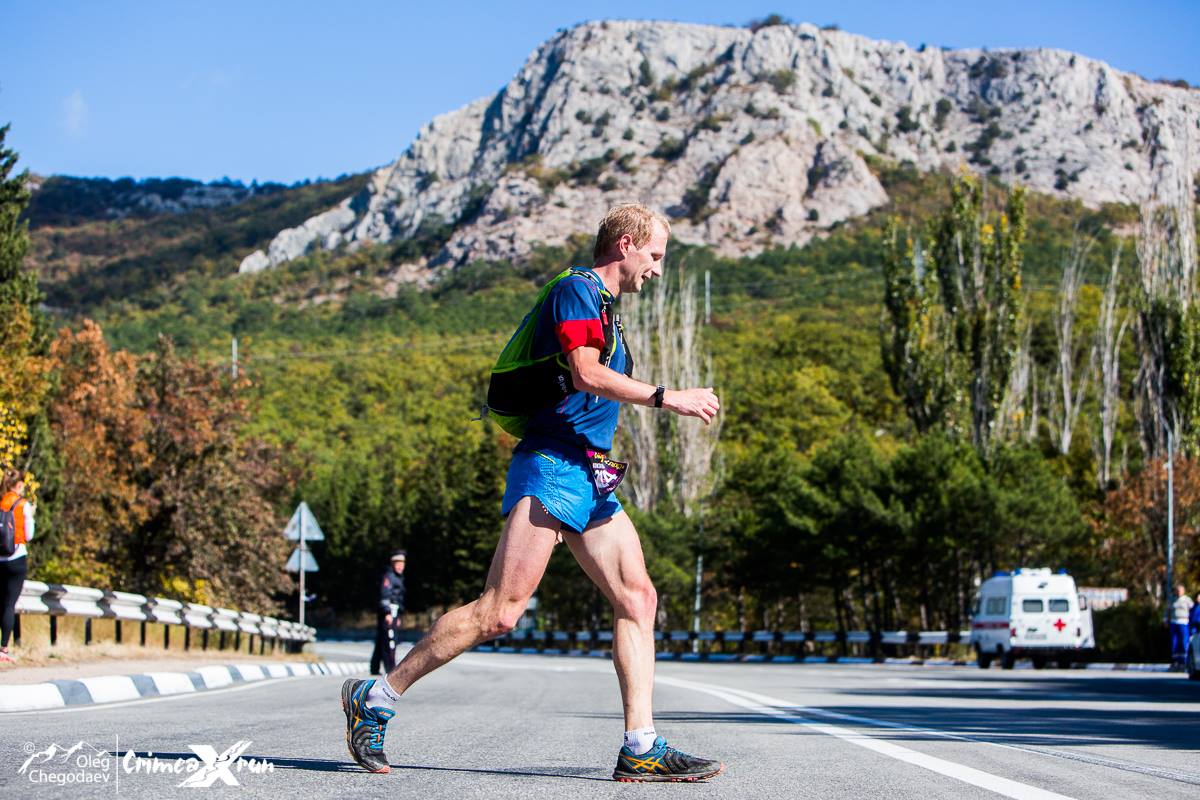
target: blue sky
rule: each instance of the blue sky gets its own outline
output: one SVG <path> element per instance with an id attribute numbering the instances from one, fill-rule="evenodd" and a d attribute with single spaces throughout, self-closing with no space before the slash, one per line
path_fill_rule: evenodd
<path id="1" fill-rule="evenodd" d="M 666 19 L 714 24 L 740 24 L 775 11 L 795 20 L 831 25 L 870 37 L 953 47 L 1055 47 L 1079 52 L 1151 78 L 1181 78 L 1200 85 L 1200 1 L 1062 2 L 1046 0 L 887 2 L 768 2 L 760 6 L 693 0 L 686 2 L 439 2 L 210 0 L 172 2 L 3 0 L 4 45 L 0 50 L 0 123 L 12 122 L 8 143 L 20 152 L 22 165 L 41 174 L 172 176 L 293 181 L 359 171 L 389 162 L 404 150 L 425 120 L 502 88 L 536 46 L 560 28 L 596 18 Z"/>

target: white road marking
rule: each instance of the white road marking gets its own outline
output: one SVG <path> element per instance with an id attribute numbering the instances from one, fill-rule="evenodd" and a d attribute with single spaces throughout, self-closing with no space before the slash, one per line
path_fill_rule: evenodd
<path id="1" fill-rule="evenodd" d="M 855 731 L 814 721 L 791 712 L 796 706 L 785 701 L 713 684 L 703 683 L 657 675 L 655 681 L 659 683 L 709 694 L 756 713 L 806 727 L 862 747 L 1017 800 L 1073 800 L 1073 798 L 922 753 Z M 567 667 L 489 662 L 486 658 L 458 658 L 455 663 L 490 668 L 550 671 L 611 672 L 583 664 Z M 854 717 L 805 707 L 802 711 L 815 715 L 860 724 L 876 724 L 883 727 L 908 729 L 906 726 Z"/>
<path id="2" fill-rule="evenodd" d="M 834 725 L 825 724 L 787 711 L 780 707 L 795 707 L 785 701 L 716 685 L 660 676 L 656 682 L 704 693 L 759 714 L 802 726 L 878 753 L 1016 800 L 1073 800 L 1069 796 L 1063 795 L 912 750 L 865 734 Z M 804 708 L 805 712 L 820 710 Z"/>
<path id="3" fill-rule="evenodd" d="M 986 745 L 992 747 L 1102 766 L 1125 771 L 1138 773 L 1194 785 L 1200 785 L 1200 774 L 1129 762 L 1065 750 L 1061 748 L 1052 749 L 984 738 L 976 734 L 942 730 L 841 713 L 819 708 L 801 706 L 739 689 L 719 687 L 760 703 L 842 722 L 879 727 L 940 738 Z M 1071 734 L 1073 739 L 1085 738 L 1098 743 L 1110 742 L 1109 737 L 1088 737 L 1083 734 Z M 1062 738 L 1060 734 L 1025 734 L 1049 741 Z"/>

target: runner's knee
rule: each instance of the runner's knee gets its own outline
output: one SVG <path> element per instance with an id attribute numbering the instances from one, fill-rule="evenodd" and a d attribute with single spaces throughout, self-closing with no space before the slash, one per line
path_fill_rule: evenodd
<path id="1" fill-rule="evenodd" d="M 506 634 L 514 629 L 524 613 L 528 601 L 507 600 L 489 604 L 479 616 L 478 620 L 481 631 L 488 638 L 495 638 Z"/>
<path id="2" fill-rule="evenodd" d="M 647 576 L 645 579 L 624 585 L 616 598 L 615 609 L 618 615 L 644 622 L 648 621 L 653 624 L 657 610 L 657 592 Z"/>

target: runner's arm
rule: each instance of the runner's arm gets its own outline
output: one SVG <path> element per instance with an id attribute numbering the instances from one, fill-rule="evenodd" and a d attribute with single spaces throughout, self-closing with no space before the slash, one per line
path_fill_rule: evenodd
<path id="1" fill-rule="evenodd" d="M 600 349 L 585 345 L 570 350 L 566 356 L 572 375 L 573 384 L 576 389 L 614 401 L 653 407 L 656 386 L 633 379 L 600 363 Z M 719 401 L 711 387 L 678 390 L 666 389 L 663 399 L 663 408 L 679 415 L 699 418 L 707 424 L 716 414 L 720 407 Z"/>

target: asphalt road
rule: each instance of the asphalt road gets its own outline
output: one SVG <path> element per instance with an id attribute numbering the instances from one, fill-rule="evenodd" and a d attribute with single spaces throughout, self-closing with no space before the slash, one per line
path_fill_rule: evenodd
<path id="1" fill-rule="evenodd" d="M 341 678 L 298 678 L 180 697 L 0 717 L 0 797 L 288 797 L 478 798 L 707 797 L 738 798 L 1105 798 L 1194 798 L 1200 795 L 1200 685 L 1178 675 L 859 665 L 783 665 L 658 663 L 656 702 L 657 729 L 679 748 L 727 762 L 727 773 L 705 784 L 620 785 L 609 780 L 623 728 L 612 665 L 596 659 L 470 653 L 423 681 L 403 700 L 385 743 L 393 768 L 389 775 L 362 774 L 347 757 L 338 694 Z M 227 775 L 239 784 L 179 789 L 190 773 L 145 772 L 150 765 L 202 764 L 196 753 L 220 754 L 239 741 L 248 741 L 241 758 L 272 762 L 271 772 L 232 769 Z M 20 770 L 25 761 L 55 744 L 68 748 L 85 743 L 63 764 L 60 755 Z M 365 645 L 336 643 L 319 646 L 332 659 L 365 658 Z"/>

